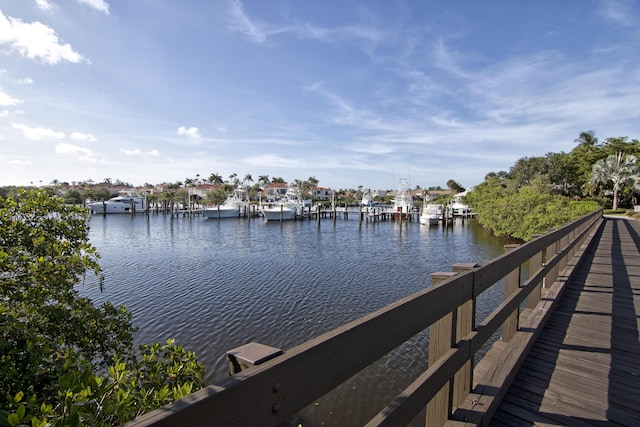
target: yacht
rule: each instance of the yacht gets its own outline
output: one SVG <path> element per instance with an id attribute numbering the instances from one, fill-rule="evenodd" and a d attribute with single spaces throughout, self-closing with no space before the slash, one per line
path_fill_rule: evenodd
<path id="1" fill-rule="evenodd" d="M 112 214 L 123 213 L 140 212 L 145 210 L 147 206 L 146 197 L 134 190 L 121 190 L 117 196 L 105 201 L 99 202 L 92 202 L 87 205 L 94 214 Z"/>
<path id="2" fill-rule="evenodd" d="M 250 202 L 248 191 L 247 191 L 245 186 L 240 185 L 228 196 L 224 203 L 220 205 L 208 207 L 203 210 L 204 217 L 217 219 L 224 218 L 237 218 L 244 213 L 248 213 Z"/>
<path id="3" fill-rule="evenodd" d="M 260 211 L 267 221 L 275 221 L 290 220 L 294 219 L 298 216 L 302 215 L 304 206 L 310 206 L 310 200 L 303 200 L 298 187 L 294 186 L 289 186 L 286 193 L 283 197 L 272 204 L 261 206 Z"/>

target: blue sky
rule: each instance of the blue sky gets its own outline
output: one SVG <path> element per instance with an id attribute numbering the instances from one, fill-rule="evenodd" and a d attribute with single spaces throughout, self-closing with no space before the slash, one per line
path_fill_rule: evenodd
<path id="1" fill-rule="evenodd" d="M 265 0 L 0 0 L 0 185 L 47 184 L 53 181 L 119 180 L 136 185 L 206 178 L 212 174 L 281 177 L 288 181 L 314 176 L 323 187 L 393 189 L 400 178 L 408 178 L 411 186 L 444 186 L 450 178 L 467 187 L 481 183 L 488 172 L 507 170 L 521 157 L 571 150 L 580 131 L 595 130 L 598 139 L 622 136 L 640 139 L 640 3 L 632 1 L 442 1 Z"/>

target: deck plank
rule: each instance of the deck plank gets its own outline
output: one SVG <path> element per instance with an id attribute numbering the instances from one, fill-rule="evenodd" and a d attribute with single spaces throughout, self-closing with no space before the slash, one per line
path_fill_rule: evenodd
<path id="1" fill-rule="evenodd" d="M 597 245 L 587 251 L 566 289 L 557 307 L 502 402 L 490 425 L 495 426 L 617 426 L 640 426 L 640 309 L 640 223 L 635 220 L 607 218 L 602 227 Z"/>

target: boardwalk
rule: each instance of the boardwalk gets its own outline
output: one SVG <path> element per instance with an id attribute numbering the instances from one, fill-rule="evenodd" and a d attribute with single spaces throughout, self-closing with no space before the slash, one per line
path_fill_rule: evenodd
<path id="1" fill-rule="evenodd" d="M 567 289 L 491 422 L 495 426 L 640 426 L 640 221 L 608 218 L 594 239 L 598 244 L 587 251 Z"/>

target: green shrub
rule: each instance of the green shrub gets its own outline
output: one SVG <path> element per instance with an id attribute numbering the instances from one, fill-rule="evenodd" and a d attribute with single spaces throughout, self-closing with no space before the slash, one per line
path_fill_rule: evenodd
<path id="1" fill-rule="evenodd" d="M 73 287 L 87 274 L 101 275 L 96 249 L 88 243 L 88 214 L 83 208 L 67 205 L 64 200 L 36 190 L 19 193 L 16 199 L 0 197 L 0 425 L 11 426 L 30 424 L 34 426 L 91 425 L 108 425 L 121 424 L 140 414 L 162 406 L 204 386 L 202 365 L 196 361 L 195 356 L 170 340 L 165 345 L 155 344 L 142 346 L 135 351 L 132 344 L 136 329 L 131 322 L 131 314 L 123 307 L 116 307 L 108 302 L 96 307 L 89 299 L 80 297 Z"/>

